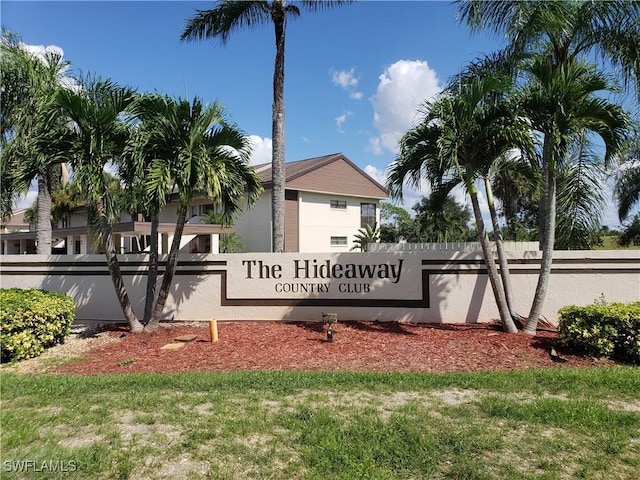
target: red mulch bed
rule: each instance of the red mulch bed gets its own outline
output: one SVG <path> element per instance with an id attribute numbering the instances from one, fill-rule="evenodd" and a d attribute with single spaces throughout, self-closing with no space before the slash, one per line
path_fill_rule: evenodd
<path id="1" fill-rule="evenodd" d="M 55 372 L 89 375 L 94 374 L 148 372 L 212 372 L 248 370 L 300 370 L 396 372 L 452 372 L 520 369 L 557 366 L 579 367 L 606 364 L 610 362 L 572 354 L 556 347 L 556 332 L 543 331 L 534 337 L 523 334 L 506 334 L 494 325 L 465 325 L 380 323 L 374 322 L 340 322 L 333 326 L 333 342 L 327 341 L 326 326 L 320 323 L 248 322 L 218 322 L 219 341 L 212 343 L 207 322 L 201 326 L 173 324 L 161 326 L 154 334 L 131 334 L 122 326 L 103 326 L 117 340 L 84 353 L 86 359 L 58 367 Z M 176 337 L 195 333 L 198 338 L 178 350 L 160 350 L 166 343 L 174 343 Z M 566 362 L 554 362 L 549 354 L 553 345 Z"/>

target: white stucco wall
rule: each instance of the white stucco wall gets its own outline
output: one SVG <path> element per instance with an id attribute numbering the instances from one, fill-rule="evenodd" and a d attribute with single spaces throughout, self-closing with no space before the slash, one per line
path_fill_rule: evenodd
<path id="1" fill-rule="evenodd" d="M 245 202 L 245 210 L 241 217 L 234 223 L 234 231 L 241 236 L 245 244 L 245 251 L 250 252 L 271 252 L 271 201 L 270 192 L 264 192 L 254 207 L 247 210 Z"/>
<path id="2" fill-rule="evenodd" d="M 348 252 L 354 244 L 353 240 L 360 227 L 360 203 L 376 203 L 377 224 L 380 223 L 379 200 L 359 197 L 354 197 L 299 191 L 298 203 L 299 213 L 299 252 Z M 261 197 L 256 206 L 244 212 L 234 225 L 234 230 L 244 239 L 246 252 L 271 252 L 271 201 L 270 192 L 265 192 Z M 347 201 L 347 209 L 330 209 L 330 203 L 331 199 Z M 331 236 L 347 237 L 347 245 L 341 246 L 331 246 Z"/>
<path id="3" fill-rule="evenodd" d="M 360 228 L 361 202 L 377 204 L 376 213 L 379 221 L 379 209 L 377 200 L 335 195 L 330 195 L 307 192 L 299 192 L 299 217 L 300 233 L 299 248 L 301 252 L 348 252 L 353 247 L 354 238 Z M 331 246 L 331 236 L 347 238 L 347 245 L 341 246 Z M 346 201 L 346 209 L 331 209 L 330 200 Z"/>
<path id="4" fill-rule="evenodd" d="M 418 252 L 362 254 L 348 253 L 183 255 L 163 317 L 184 320 L 270 320 L 319 321 L 323 312 L 336 312 L 340 320 L 367 320 L 457 323 L 476 323 L 497 320 L 498 315 L 481 255 L 477 252 Z M 0 287 L 38 288 L 66 292 L 75 299 L 79 320 L 124 321 L 103 255 L 67 256 L 10 255 L 3 257 L 0 278 Z M 554 253 L 554 266 L 542 315 L 550 321 L 556 321 L 559 308 L 573 304 L 584 305 L 592 303 L 603 295 L 607 301 L 640 301 L 640 251 L 564 251 Z M 528 314 L 535 290 L 541 255 L 540 251 L 510 252 L 511 273 L 517 312 L 524 316 Z M 141 316 L 146 280 L 144 255 L 121 255 L 123 275 L 134 307 Z"/>

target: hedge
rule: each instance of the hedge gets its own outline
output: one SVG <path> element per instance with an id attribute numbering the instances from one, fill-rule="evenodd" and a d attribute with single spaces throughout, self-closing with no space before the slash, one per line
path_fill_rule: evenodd
<path id="1" fill-rule="evenodd" d="M 559 310 L 559 340 L 561 344 L 584 352 L 590 355 L 615 359 L 631 363 L 640 364 L 640 302 L 627 303 L 599 301 L 591 305 L 583 306 L 568 306 Z"/>
<path id="2" fill-rule="evenodd" d="M 59 343 L 63 343 L 66 336 L 70 334 L 72 324 L 74 320 L 75 305 L 72 299 L 66 294 L 33 289 L 24 290 L 16 288 L 10 289 L 0 289 L 0 354 L 2 362 L 13 361 L 34 357 L 39 355 L 47 348 Z"/>

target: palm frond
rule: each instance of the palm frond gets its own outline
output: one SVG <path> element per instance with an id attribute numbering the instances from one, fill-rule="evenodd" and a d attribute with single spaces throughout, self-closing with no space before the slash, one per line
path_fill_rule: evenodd
<path id="1" fill-rule="evenodd" d="M 181 41 L 192 41 L 208 39 L 219 39 L 224 46 L 232 36 L 238 31 L 268 24 L 272 22 L 270 1 L 262 0 L 238 1 L 224 0 L 217 3 L 215 8 L 208 10 L 198 10 L 194 16 L 188 19 L 181 35 Z"/>

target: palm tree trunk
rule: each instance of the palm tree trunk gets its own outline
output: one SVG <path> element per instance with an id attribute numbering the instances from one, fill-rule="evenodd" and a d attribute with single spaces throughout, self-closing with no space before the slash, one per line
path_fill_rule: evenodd
<path id="1" fill-rule="evenodd" d="M 549 133 L 545 134 L 543 156 L 543 165 L 544 187 L 545 191 L 544 200 L 545 211 L 542 241 L 542 253 L 541 266 L 534 298 L 525 329 L 522 331 L 530 335 L 535 335 L 548 287 L 552 263 L 555 238 L 556 216 L 556 183 L 554 154 Z"/>
<path id="2" fill-rule="evenodd" d="M 285 187 L 285 119 L 284 96 L 284 79 L 285 71 L 284 67 L 285 55 L 285 21 L 284 12 L 276 11 L 273 18 L 275 27 L 276 52 L 273 82 L 272 134 L 273 138 L 272 149 L 272 251 L 279 253 L 284 251 L 284 241 Z"/>
<path id="3" fill-rule="evenodd" d="M 148 324 L 151 319 L 153 306 L 155 298 L 156 285 L 158 273 L 158 261 L 159 257 L 158 252 L 158 235 L 159 215 L 155 212 L 151 217 L 150 247 L 150 251 L 145 300 L 145 307 L 143 320 L 143 324 Z"/>
<path id="4" fill-rule="evenodd" d="M 117 297 L 126 320 L 132 333 L 138 333 L 143 331 L 143 326 L 139 321 L 134 312 L 130 302 L 121 272 L 110 227 L 108 223 L 102 198 L 96 201 L 96 209 L 99 216 L 102 232 L 101 239 L 107 262 L 108 269 L 110 273 Z"/>
<path id="5" fill-rule="evenodd" d="M 486 231 L 477 196 L 477 189 L 472 179 L 467 179 L 467 187 L 471 197 L 474 214 L 484 258 L 488 273 L 489 278 L 500 316 L 503 327 L 508 333 L 517 333 L 518 331 L 512 319 L 510 314 L 497 270 L 494 257 Z"/>
<path id="6" fill-rule="evenodd" d="M 181 239 L 183 234 L 188 205 L 180 202 L 177 213 L 176 227 L 172 243 L 168 257 L 165 271 L 162 278 L 162 283 L 158 295 L 150 322 L 144 328 L 145 331 L 152 332 L 157 330 L 160 320 L 169 292 L 177 266 Z"/>
<path id="7" fill-rule="evenodd" d="M 50 191 L 49 178 L 46 172 L 39 172 L 37 178 L 38 195 L 37 198 L 37 215 L 36 232 L 37 238 L 36 253 L 40 255 L 51 255 L 52 251 L 52 236 L 51 213 L 51 196 Z"/>
<path id="8" fill-rule="evenodd" d="M 500 271 L 506 301 L 512 320 L 518 317 L 515 311 L 508 261 L 505 250 L 497 215 L 493 193 L 489 179 L 485 176 L 484 180 L 489 210 L 493 228 L 493 234 L 498 256 Z"/>

